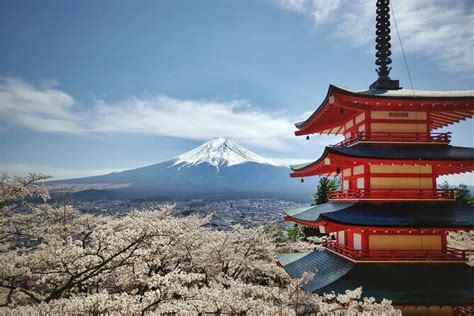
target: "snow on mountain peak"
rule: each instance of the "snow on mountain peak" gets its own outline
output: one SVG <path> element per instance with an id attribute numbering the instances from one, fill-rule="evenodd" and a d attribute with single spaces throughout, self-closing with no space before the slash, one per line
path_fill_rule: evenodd
<path id="1" fill-rule="evenodd" d="M 262 164 L 266 164 L 274 166 L 282 166 L 277 163 L 256 154 L 243 147 L 231 140 L 224 137 L 217 137 L 219 138 L 214 138 L 190 151 L 176 157 L 174 165 L 183 164 L 179 167 L 197 165 L 203 163 L 209 163 L 218 169 L 222 166 L 229 166 L 241 164 L 247 162 L 253 162 Z"/>

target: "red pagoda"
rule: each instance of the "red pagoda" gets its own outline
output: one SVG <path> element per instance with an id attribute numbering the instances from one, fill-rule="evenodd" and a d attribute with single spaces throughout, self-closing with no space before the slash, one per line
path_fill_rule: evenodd
<path id="1" fill-rule="evenodd" d="M 474 207 L 456 204 L 456 190 L 438 189 L 436 178 L 440 176 L 474 171 L 474 149 L 450 145 L 451 134 L 433 132 L 437 129 L 470 118 L 474 115 L 474 91 L 421 91 L 399 88 L 398 81 L 389 79 L 390 43 L 389 0 L 378 0 L 377 5 L 377 61 L 379 78 L 366 90 L 353 90 L 331 85 L 323 102 L 307 120 L 296 124 L 296 136 L 316 134 L 342 135 L 345 139 L 336 145 L 326 147 L 321 157 L 313 162 L 292 166 L 291 177 L 301 178 L 312 176 L 339 176 L 342 184 L 341 190 L 330 192 L 330 202 L 300 211 L 287 212 L 285 219 L 305 226 L 319 228 L 321 233 L 332 233 L 336 238 L 325 243 L 324 250 L 306 254 L 278 254 L 281 266 L 293 277 L 300 277 L 304 271 L 316 273 L 315 279 L 304 286 L 305 290 L 316 293 L 340 292 L 362 286 L 365 295 L 378 299 L 387 298 L 402 309 L 404 315 L 434 314 L 439 315 L 460 314 L 464 308 L 474 305 L 474 269 L 465 264 L 467 253 L 447 246 L 447 234 L 453 231 L 468 231 L 474 229 Z"/>

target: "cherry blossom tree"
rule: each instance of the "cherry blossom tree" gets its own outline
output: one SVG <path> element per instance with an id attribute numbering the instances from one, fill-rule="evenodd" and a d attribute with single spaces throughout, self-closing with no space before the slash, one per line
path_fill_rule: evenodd
<path id="1" fill-rule="evenodd" d="M 467 251 L 467 264 L 474 267 L 474 231 L 470 230 L 472 231 L 466 232 L 468 231 L 451 232 L 448 234 L 447 239 L 448 246 L 456 249 L 463 250 Z"/>
<path id="2" fill-rule="evenodd" d="M 361 298 L 362 289 L 358 289 L 337 295 L 333 293 L 321 296 L 303 292 L 300 287 L 314 276 L 305 274 L 300 280 L 291 280 L 283 269 L 276 266 L 274 256 L 275 245 L 270 234 L 264 227 L 249 229 L 237 226 L 230 231 L 216 231 L 205 227 L 210 218 L 197 216 L 173 217 L 171 204 L 139 211 L 121 217 L 83 215 L 70 206 L 53 207 L 46 203 L 49 194 L 39 183 L 45 176 L 31 174 L 22 178 L 11 178 L 4 176 L 0 178 L 0 209 L 2 226 L 0 256 L 0 314 L 77 313 L 86 314 L 120 313 L 133 314 L 162 313 L 190 314 L 211 313 L 291 314 L 300 313 L 371 313 L 400 314 L 387 300 L 378 303 L 369 298 Z"/>

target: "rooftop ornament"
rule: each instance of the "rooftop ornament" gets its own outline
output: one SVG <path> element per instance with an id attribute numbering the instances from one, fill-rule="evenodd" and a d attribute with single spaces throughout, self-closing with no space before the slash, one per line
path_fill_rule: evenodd
<path id="1" fill-rule="evenodd" d="M 376 7 L 377 7 L 376 11 L 377 15 L 376 20 L 376 60 L 375 64 L 380 67 L 376 70 L 379 76 L 377 80 L 369 86 L 370 90 L 371 89 L 396 90 L 401 89 L 398 80 L 393 80 L 388 76 L 392 68 L 387 66 L 390 65 L 392 61 L 390 57 L 391 55 L 391 46 L 390 39 L 391 41 L 390 30 L 390 4 L 389 0 L 377 0 Z"/>

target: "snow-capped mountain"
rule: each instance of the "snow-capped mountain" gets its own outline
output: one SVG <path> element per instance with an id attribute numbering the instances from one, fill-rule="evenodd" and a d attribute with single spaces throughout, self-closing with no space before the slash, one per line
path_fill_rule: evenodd
<path id="1" fill-rule="evenodd" d="M 207 198 L 224 198 L 279 197 L 289 199 L 299 199 L 305 197 L 309 200 L 316 185 L 315 181 L 307 181 L 303 183 L 289 177 L 290 169 L 250 151 L 231 140 L 220 136 L 211 140 L 170 160 L 140 168 L 98 176 L 49 182 L 50 190 L 66 190 L 76 192 L 82 191 L 81 197 L 87 196 L 87 191 L 91 191 L 96 198 L 100 196 L 99 189 L 112 196 L 125 195 L 132 197 L 163 197 L 175 199 L 192 197 Z"/>
<path id="2" fill-rule="evenodd" d="M 279 164 L 252 152 L 231 140 L 224 137 L 217 137 L 219 138 L 214 138 L 196 148 L 176 157 L 176 162 L 172 165 L 187 166 L 192 166 L 207 163 L 213 166 L 218 170 L 222 166 L 228 167 L 245 163 L 251 162 L 279 167 L 283 166 Z"/>

